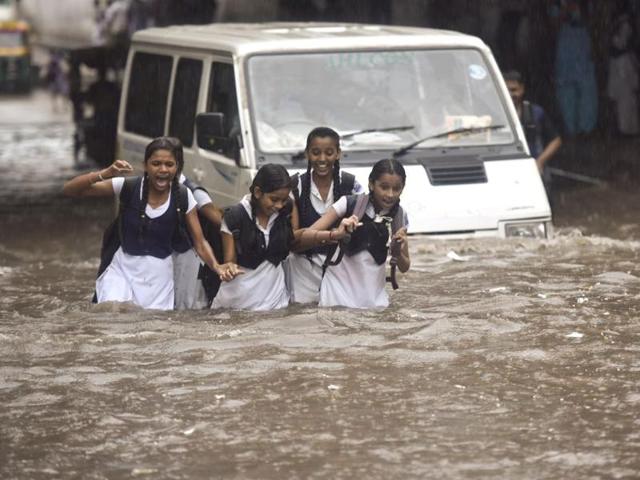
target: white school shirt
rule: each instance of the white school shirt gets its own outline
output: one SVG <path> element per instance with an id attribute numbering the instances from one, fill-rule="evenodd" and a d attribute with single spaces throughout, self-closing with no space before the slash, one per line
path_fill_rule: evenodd
<path id="1" fill-rule="evenodd" d="M 245 273 L 239 275 L 231 281 L 222 283 L 218 292 L 212 303 L 211 308 L 227 308 L 247 310 L 270 310 L 288 307 L 289 295 L 285 284 L 284 271 L 282 263 L 276 266 L 265 259 L 256 269 L 242 268 Z M 261 227 L 256 217 L 256 224 L 258 228 L 264 235 L 265 245 L 269 246 L 270 231 L 279 215 L 277 211 L 269 217 L 266 228 Z M 250 195 L 246 195 L 240 203 L 251 217 Z M 221 233 L 232 234 L 224 219 L 221 228 Z"/>
<path id="2" fill-rule="evenodd" d="M 321 254 L 314 254 L 308 257 L 304 254 L 297 254 L 293 253 L 288 256 L 286 267 L 287 281 L 291 297 L 291 301 L 297 303 L 317 303 L 319 299 L 320 286 L 322 279 L 322 266 L 327 255 Z M 334 202 L 333 187 L 333 181 L 330 186 L 326 201 L 322 199 L 320 192 L 311 175 L 310 190 L 310 202 L 312 206 L 318 214 L 323 215 Z M 363 192 L 363 187 L 355 180 L 352 192 L 355 194 Z M 302 181 L 299 177 L 298 184 L 298 192 L 302 193 Z"/>
<path id="3" fill-rule="evenodd" d="M 319 306 L 343 306 L 353 308 L 386 308 L 389 304 L 389 298 L 385 289 L 386 277 L 386 262 L 378 266 L 369 251 L 365 250 L 350 256 L 344 254 L 339 264 L 328 267 L 321 284 Z M 339 217 L 343 218 L 347 212 L 347 198 L 342 196 L 333 206 Z M 369 202 L 365 211 L 366 215 L 373 218 L 375 214 L 373 204 Z M 407 216 L 405 211 L 403 226 L 408 226 Z M 383 210 L 379 214 L 384 215 L 389 212 Z"/>
<path id="4" fill-rule="evenodd" d="M 148 255 L 130 255 L 124 252 L 121 246 L 115 253 L 112 261 L 96 282 L 96 291 L 98 303 L 109 301 L 126 302 L 131 302 L 143 308 L 169 310 L 174 308 L 173 262 L 171 255 L 163 259 Z M 157 218 L 166 212 L 170 204 L 170 195 L 166 202 L 156 208 L 146 205 L 145 213 L 150 218 Z M 116 177 L 112 179 L 112 184 L 115 195 L 119 197 L 124 181 L 124 177 Z M 197 206 L 194 197 L 188 191 L 188 204 L 187 213 Z M 143 196 L 141 187 L 139 195 Z"/>

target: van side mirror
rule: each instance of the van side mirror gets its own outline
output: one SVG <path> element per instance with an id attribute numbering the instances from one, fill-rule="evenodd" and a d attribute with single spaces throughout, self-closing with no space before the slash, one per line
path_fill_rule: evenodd
<path id="1" fill-rule="evenodd" d="M 224 134 L 224 113 L 214 112 L 216 113 L 201 113 L 196 116 L 196 128 L 197 142 L 199 147 L 211 151 L 220 152 L 224 150 L 228 142 L 228 138 Z"/>

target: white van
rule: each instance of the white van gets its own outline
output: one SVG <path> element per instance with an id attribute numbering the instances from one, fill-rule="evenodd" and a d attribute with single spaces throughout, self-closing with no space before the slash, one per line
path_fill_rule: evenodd
<path id="1" fill-rule="evenodd" d="M 365 185 L 373 163 L 394 156 L 403 162 L 408 176 L 401 203 L 409 214 L 410 232 L 451 237 L 496 236 L 524 236 L 544 238 L 551 234 L 551 211 L 535 162 L 531 157 L 513 105 L 489 48 L 478 38 L 453 32 L 407 27 L 348 24 L 301 23 L 271 23 L 267 24 L 218 24 L 147 29 L 134 34 L 126 69 L 118 125 L 119 158 L 142 160 L 145 145 L 154 137 L 168 135 L 180 138 L 185 146 L 185 174 L 207 188 L 220 206 L 236 203 L 248 191 L 253 175 L 263 163 L 281 163 L 293 172 L 307 168 L 303 153 L 308 132 L 316 126 L 330 126 L 342 134 L 342 167 Z"/>

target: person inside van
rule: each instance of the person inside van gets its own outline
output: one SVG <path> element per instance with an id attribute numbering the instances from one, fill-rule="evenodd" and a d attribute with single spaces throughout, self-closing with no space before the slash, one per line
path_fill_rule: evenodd
<path id="1" fill-rule="evenodd" d="M 387 258 L 391 252 L 392 282 L 396 266 L 402 272 L 408 271 L 410 264 L 407 235 L 408 219 L 399 202 L 406 180 L 405 170 L 397 159 L 382 159 L 375 164 L 369 176 L 369 193 L 343 196 L 328 209 L 326 213 L 310 227 L 299 234 L 294 249 L 299 252 L 308 248 L 309 239 L 313 245 L 319 237 L 326 241 L 343 240 L 331 257 L 321 283 L 319 306 L 342 306 L 354 308 L 386 308 L 390 302 L 385 289 L 385 270 Z M 330 229 L 339 222 L 339 229 Z"/>
<path id="2" fill-rule="evenodd" d="M 293 191 L 299 215 L 301 228 L 308 228 L 318 220 L 341 196 L 362 193 L 363 189 L 353 175 L 340 170 L 340 158 L 341 154 L 339 133 L 329 127 L 317 127 L 308 134 L 305 151 L 307 162 L 307 172 L 299 176 Z M 324 262 L 332 247 L 329 243 L 310 248 L 304 251 L 290 255 L 287 262 L 288 281 L 292 302 L 301 303 L 318 302 Z"/>
<path id="3" fill-rule="evenodd" d="M 188 233 L 198 254 L 212 270 L 217 272 L 222 280 L 231 280 L 237 273 L 234 265 L 220 265 L 203 235 L 195 210 L 196 202 L 190 191 L 177 182 L 183 167 L 183 160 L 177 149 L 175 142 L 166 137 L 158 137 L 146 146 L 144 157 L 144 176 L 123 178 L 134 170 L 127 161 L 118 159 L 105 169 L 80 175 L 68 181 L 63 188 L 63 194 L 74 197 L 120 197 L 120 214 L 105 236 L 105 241 L 101 261 L 101 266 L 97 280 L 95 300 L 99 303 L 108 301 L 131 302 L 143 308 L 169 310 L 174 309 L 174 286 L 172 252 L 176 243 Z"/>

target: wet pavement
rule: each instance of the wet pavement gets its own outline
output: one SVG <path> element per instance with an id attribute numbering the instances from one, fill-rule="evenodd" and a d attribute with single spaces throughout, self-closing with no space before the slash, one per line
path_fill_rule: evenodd
<path id="1" fill-rule="evenodd" d="M 90 305 L 102 231 L 113 211 L 105 200 L 72 201 L 59 195 L 63 180 L 90 166 L 75 166 L 71 153 L 71 126 L 65 114 L 38 115 L 50 107 L 47 97 L 38 93 L 34 99 L 0 100 L 0 292 L 0 478 L 256 478 L 403 478 L 632 479 L 640 477 L 640 334 L 638 315 L 640 293 L 638 195 L 632 173 L 600 186 L 561 181 L 554 192 L 556 237 L 549 241 L 509 240 L 439 241 L 411 237 L 412 268 L 391 295 L 392 307 L 381 312 L 299 307 L 259 315 L 235 312 L 153 312 L 116 304 Z M 30 121 L 13 121 L 32 109 L 36 112 Z"/>

